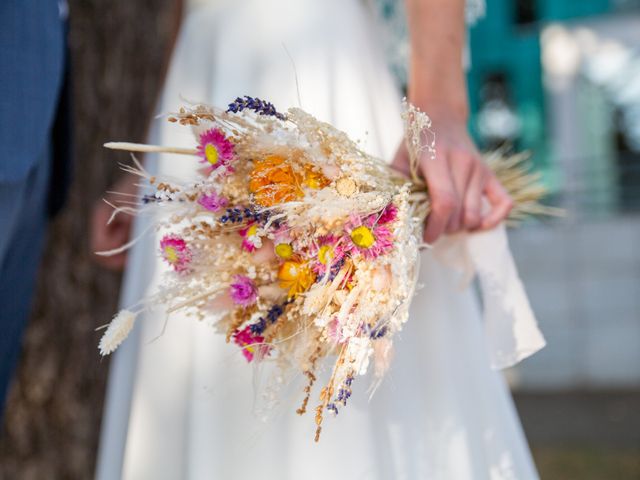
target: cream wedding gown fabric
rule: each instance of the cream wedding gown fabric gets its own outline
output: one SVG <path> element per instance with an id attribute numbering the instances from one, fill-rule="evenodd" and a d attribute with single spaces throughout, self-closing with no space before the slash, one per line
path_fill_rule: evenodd
<path id="1" fill-rule="evenodd" d="M 505 238 L 501 230 L 469 242 L 465 237 L 450 239 L 423 254 L 420 283 L 424 285 L 413 302 L 412 315 L 398 339 L 391 372 L 369 402 L 367 393 L 368 379 L 358 379 L 350 404 L 337 418 L 326 417 L 320 444 L 313 443 L 313 415 L 296 416 L 296 403 L 282 405 L 266 424 L 255 415 L 254 374 L 235 345 L 228 345 L 204 322 L 172 315 L 165 334 L 156 339 L 163 327 L 163 315 L 145 315 L 112 360 L 97 474 L 99 480 L 223 479 L 306 480 L 339 478 L 375 480 L 497 480 L 538 478 L 507 388 L 501 374 L 489 367 L 510 365 L 541 347 L 543 341 L 527 308 L 506 245 L 492 249 Z M 363 141 L 364 150 L 390 159 L 401 137 L 400 96 L 388 72 L 370 12 L 359 0 L 218 0 L 193 8 L 185 20 L 158 111 L 176 111 L 183 99 L 222 106 L 244 94 L 271 100 L 281 110 L 298 105 Z M 122 306 L 131 305 L 154 287 L 163 268 L 157 257 L 157 240 L 151 233 L 131 250 L 122 295 Z M 484 323 L 472 290 L 458 288 L 470 267 L 485 273 L 482 281 L 495 298 L 485 297 L 485 307 L 495 310 Z M 193 140 L 188 130 L 157 120 L 151 143 L 190 146 Z M 148 169 L 182 177 L 193 175 L 194 161 L 162 156 L 148 159 Z M 509 288 L 515 305 L 501 305 L 500 297 Z M 446 258 L 450 252 L 466 260 L 458 266 Z M 144 217 L 136 222 L 137 235 L 146 230 Z M 299 84 L 299 100 L 293 64 Z"/>

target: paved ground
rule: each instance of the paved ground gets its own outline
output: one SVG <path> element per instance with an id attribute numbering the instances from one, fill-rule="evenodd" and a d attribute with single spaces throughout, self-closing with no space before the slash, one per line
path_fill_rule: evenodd
<path id="1" fill-rule="evenodd" d="M 529 440 L 532 445 L 551 446 L 586 446 L 596 448 L 640 448 L 640 392 L 577 392 L 557 394 L 516 394 L 514 398 Z"/>
<path id="2" fill-rule="evenodd" d="M 534 448 L 533 453 L 540 476 L 542 480 L 640 480 L 640 450 L 608 450 L 604 449 L 596 450 L 585 448 Z"/>
<path id="3" fill-rule="evenodd" d="M 573 392 L 558 394 L 535 394 L 519 393 L 514 397 L 542 479 L 551 480 L 640 480 L 640 392 Z"/>

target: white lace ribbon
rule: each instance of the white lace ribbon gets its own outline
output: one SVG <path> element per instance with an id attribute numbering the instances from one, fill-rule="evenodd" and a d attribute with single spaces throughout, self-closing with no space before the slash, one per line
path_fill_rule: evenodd
<path id="1" fill-rule="evenodd" d="M 543 348 L 546 343 L 537 323 L 515 265 L 509 246 L 505 226 L 501 225 L 493 230 L 470 234 L 460 234 L 443 238 L 434 245 L 434 256 L 442 263 L 463 273 L 463 287 L 466 287 L 477 273 L 480 283 L 484 312 L 484 323 L 487 343 L 492 369 L 502 369 L 512 366 Z"/>

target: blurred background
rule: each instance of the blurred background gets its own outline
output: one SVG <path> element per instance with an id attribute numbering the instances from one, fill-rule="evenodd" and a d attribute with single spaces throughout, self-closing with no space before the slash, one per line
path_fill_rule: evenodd
<path id="1" fill-rule="evenodd" d="M 473 114 L 469 125 L 479 145 L 487 149 L 506 144 L 532 151 L 532 160 L 551 192 L 549 203 L 567 209 L 566 219 L 528 224 L 510 234 L 516 260 L 549 345 L 541 352 L 507 373 L 542 479 L 640 479 L 640 253 L 640 89 L 640 0 L 486 0 L 486 14 L 470 30 L 471 67 L 468 76 Z M 174 0 L 70 0 L 70 42 L 74 85 L 75 145 L 75 180 L 67 208 L 52 226 L 40 277 L 34 313 L 26 335 L 20 366 L 13 385 L 0 438 L 0 479 L 73 479 L 92 478 L 108 364 L 97 356 L 98 326 L 105 324 L 117 307 L 119 277 L 92 265 L 87 236 L 90 207 L 119 175 L 117 163 L 100 145 L 113 138 L 143 141 L 169 55 L 168 51 L 179 14 Z M 395 23 L 397 2 L 376 1 L 388 23 Z M 401 45 L 392 52 L 391 64 L 398 65 L 405 54 Z"/>
<path id="2" fill-rule="evenodd" d="M 640 254 L 640 18 L 640 1 L 591 0 L 571 1 L 545 0 L 487 0 L 487 16 L 476 24 L 470 35 L 472 64 L 469 74 L 469 90 L 474 113 L 470 126 L 480 146 L 488 149 L 506 143 L 531 151 L 534 163 L 552 194 L 548 201 L 567 210 L 565 219 L 549 223 L 528 225 L 510 234 L 514 256 L 549 346 L 508 373 L 520 414 L 543 479 L 640 479 Z"/>

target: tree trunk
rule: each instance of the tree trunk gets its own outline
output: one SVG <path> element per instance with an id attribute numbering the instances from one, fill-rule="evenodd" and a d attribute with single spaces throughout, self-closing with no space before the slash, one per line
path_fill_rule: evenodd
<path id="1" fill-rule="evenodd" d="M 20 364 L 9 397 L 0 444 L 0 478 L 31 479 L 84 479 L 93 477 L 105 386 L 109 363 L 98 356 L 97 345 L 100 333 L 94 330 L 108 322 L 117 308 L 119 277 L 93 265 L 88 243 L 88 222 L 92 206 L 119 174 L 117 163 L 123 157 L 102 148 L 102 144 L 111 140 L 143 141 L 161 83 L 172 32 L 179 16 L 176 2 L 169 0 L 70 0 L 70 40 L 74 111 L 74 180 L 66 208 L 52 225 L 40 272 L 32 317 L 26 333 Z"/>

